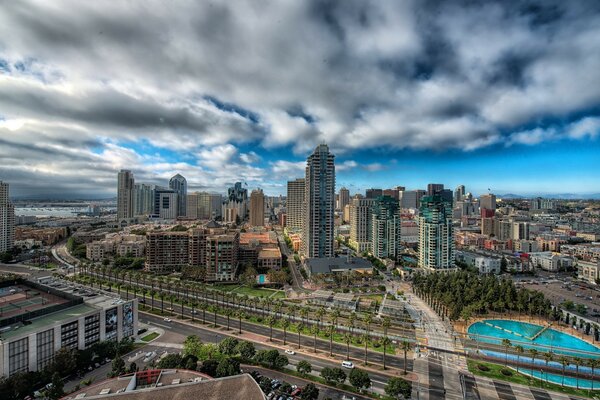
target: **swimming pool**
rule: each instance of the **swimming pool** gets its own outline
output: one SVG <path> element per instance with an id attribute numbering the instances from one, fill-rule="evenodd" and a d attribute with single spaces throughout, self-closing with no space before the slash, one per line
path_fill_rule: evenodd
<path id="1" fill-rule="evenodd" d="M 507 339 L 511 341 L 513 345 L 519 344 L 525 348 L 535 348 L 540 351 L 546 352 L 551 351 L 558 354 L 573 355 L 584 357 L 596 357 L 600 356 L 600 348 L 571 335 L 549 328 L 534 324 L 524 322 L 508 320 L 491 319 L 477 322 L 471 325 L 468 329 L 468 333 L 471 339 L 481 342 L 501 345 L 503 339 Z"/>
<path id="2" fill-rule="evenodd" d="M 257 276 L 257 280 L 258 284 L 265 284 L 266 280 L 266 275 L 262 274 L 258 275 Z"/>

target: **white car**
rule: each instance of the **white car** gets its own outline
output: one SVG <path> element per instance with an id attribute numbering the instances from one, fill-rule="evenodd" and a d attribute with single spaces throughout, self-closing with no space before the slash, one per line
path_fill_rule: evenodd
<path id="1" fill-rule="evenodd" d="M 295 355 L 295 352 L 294 351 L 290 349 L 286 349 L 285 352 L 286 354 L 291 355 Z"/>
<path id="2" fill-rule="evenodd" d="M 169 323 L 173 321 L 169 318 L 164 318 L 164 321 Z"/>
<path id="3" fill-rule="evenodd" d="M 343 361 L 342 363 L 342 367 L 350 369 L 353 369 L 354 367 L 353 363 L 349 361 Z"/>

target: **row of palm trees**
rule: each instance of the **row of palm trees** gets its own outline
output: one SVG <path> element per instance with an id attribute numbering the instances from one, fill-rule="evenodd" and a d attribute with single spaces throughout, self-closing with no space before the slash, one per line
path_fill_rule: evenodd
<path id="1" fill-rule="evenodd" d="M 174 301 L 181 303 L 181 315 L 183 316 L 185 304 L 191 306 L 192 321 L 198 309 L 202 311 L 202 322 L 206 325 L 206 311 L 213 314 L 215 327 L 217 323 L 217 314 L 223 314 L 227 319 L 227 329 L 230 329 L 230 317 L 238 318 L 240 334 L 242 322 L 248 315 L 240 306 L 251 308 L 254 313 L 261 316 L 270 329 L 270 340 L 272 340 L 273 327 L 281 317 L 286 316 L 281 323 L 284 336 L 284 344 L 287 344 L 287 332 L 298 315 L 299 320 L 294 326 L 298 334 L 298 346 L 301 346 L 301 334 L 307 327 L 313 336 L 313 347 L 316 352 L 316 338 L 319 332 L 324 331 L 329 339 L 329 353 L 333 356 L 333 337 L 338 330 L 342 313 L 337 307 L 330 313 L 329 323 L 326 328 L 324 317 L 327 312 L 323 306 L 314 310 L 308 306 L 302 306 L 295 304 L 284 304 L 282 300 L 254 297 L 210 289 L 203 285 L 170 281 L 165 277 L 156 277 L 133 271 L 115 271 L 110 268 L 102 268 L 98 270 L 84 269 L 83 273 L 91 284 L 101 286 L 107 281 L 117 288 L 120 294 L 121 289 L 125 289 L 128 297 L 131 290 L 135 298 L 139 293 L 150 298 L 150 308 L 154 312 L 155 296 L 159 297 L 161 306 L 160 311 L 164 314 L 164 300 L 170 301 L 170 311 L 174 311 L 173 306 Z M 365 345 L 365 364 L 368 364 L 368 346 L 372 339 L 371 328 L 374 321 L 372 314 L 366 314 L 361 318 L 364 331 L 358 337 Z M 342 334 L 342 340 L 346 345 L 348 359 L 350 345 L 357 337 L 354 333 L 359 317 L 357 313 L 351 312 L 344 320 L 351 331 Z M 379 341 L 383 347 L 383 367 L 386 368 L 386 356 L 391 341 L 388 336 L 388 331 L 392 324 L 387 316 L 382 322 L 383 336 Z M 399 345 L 404 354 L 405 371 L 407 362 L 407 353 L 412 347 L 411 341 L 405 340 Z M 314 318 L 310 320 L 311 312 Z"/>
<path id="2" fill-rule="evenodd" d="M 579 367 L 585 365 L 591 368 L 592 379 L 595 373 L 595 369 L 600 367 L 600 359 L 594 358 L 568 357 L 564 355 L 558 355 L 557 359 L 555 358 L 557 355 L 551 351 L 547 352 L 541 352 L 535 348 L 530 348 L 526 349 L 521 345 L 513 345 L 509 339 L 503 339 L 501 343 L 505 350 L 505 366 L 508 366 L 508 352 L 512 347 L 517 354 L 517 362 L 516 369 L 519 373 L 519 363 L 521 362 L 521 358 L 526 351 L 528 352 L 531 360 L 531 367 L 532 371 L 536 360 L 541 356 L 545 361 L 546 370 L 548 368 L 548 364 L 552 361 L 558 361 L 562 366 L 562 378 L 561 385 L 564 386 L 564 382 L 567 366 L 572 365 L 576 365 L 576 388 L 579 389 Z M 546 372 L 546 383 L 548 383 L 548 372 Z M 591 390 L 593 390 L 593 379 L 592 380 Z"/>

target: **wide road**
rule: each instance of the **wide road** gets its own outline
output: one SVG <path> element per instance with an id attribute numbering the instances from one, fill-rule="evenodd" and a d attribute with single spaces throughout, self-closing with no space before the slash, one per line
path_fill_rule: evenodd
<path id="1" fill-rule="evenodd" d="M 161 327 L 167 331 L 171 331 L 185 336 L 196 335 L 205 343 L 217 343 L 232 334 L 236 330 L 229 331 L 228 334 L 215 332 L 212 330 L 205 329 L 201 326 L 192 326 L 175 321 L 169 322 L 165 322 L 163 318 L 146 313 L 140 313 L 140 322 Z M 300 360 L 305 360 L 311 363 L 313 370 L 317 375 L 325 367 L 341 367 L 341 363 L 344 359 L 342 356 L 335 359 L 328 360 L 316 357 L 311 354 L 313 348 L 302 348 L 300 351 L 293 346 L 289 346 L 297 353 L 294 355 L 287 355 L 291 365 L 294 369 Z M 372 389 L 383 394 L 384 387 L 390 375 L 368 371 L 372 381 L 373 385 Z M 258 350 L 275 348 L 266 342 L 258 343 L 255 342 L 255 346 Z"/>

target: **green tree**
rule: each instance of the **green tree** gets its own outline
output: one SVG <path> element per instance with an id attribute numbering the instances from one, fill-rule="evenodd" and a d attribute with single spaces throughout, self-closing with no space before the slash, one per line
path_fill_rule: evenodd
<path id="1" fill-rule="evenodd" d="M 236 349 L 237 351 L 243 359 L 248 360 L 252 359 L 256 353 L 255 347 L 253 343 L 245 341 L 240 341 L 238 344 Z"/>
<path id="2" fill-rule="evenodd" d="M 508 350 L 512 345 L 511 341 L 508 339 L 502 339 L 502 345 L 505 349 L 505 366 L 507 366 L 508 360 Z"/>
<path id="3" fill-rule="evenodd" d="M 236 375 L 240 373 L 240 365 L 239 361 L 238 361 L 233 358 L 223 358 L 218 364 L 216 370 L 216 377 L 224 377 L 229 376 Z"/>
<path id="4" fill-rule="evenodd" d="M 385 393 L 390 396 L 394 398 L 398 398 L 401 396 L 406 399 L 411 398 L 412 389 L 412 385 L 409 381 L 396 377 L 390 377 L 387 382 L 385 389 Z"/>
<path id="5" fill-rule="evenodd" d="M 225 355 L 230 356 L 237 354 L 237 346 L 239 343 L 238 339 L 237 339 L 233 337 L 227 337 L 220 342 L 218 346 L 219 352 Z"/>
<path id="6" fill-rule="evenodd" d="M 349 380 L 352 386 L 359 390 L 366 389 L 371 386 L 371 380 L 367 372 L 356 368 L 355 368 L 350 371 Z"/>
<path id="7" fill-rule="evenodd" d="M 301 360 L 297 365 L 296 369 L 298 373 L 304 376 L 308 375 L 312 372 L 312 368 L 311 364 L 307 361 L 305 360 Z"/>
<path id="8" fill-rule="evenodd" d="M 343 336 L 343 339 L 346 344 L 347 348 L 347 353 L 346 360 L 349 360 L 349 347 L 353 337 L 351 333 L 345 332 Z"/>
<path id="9" fill-rule="evenodd" d="M 303 400 L 314 400 L 318 399 L 319 393 L 319 389 L 312 383 L 308 383 L 302 390 L 300 397 Z"/>
<path id="10" fill-rule="evenodd" d="M 408 373 L 407 372 L 407 353 L 412 349 L 412 345 L 409 341 L 405 340 L 404 339 L 401 343 L 400 347 L 403 352 L 404 356 L 404 374 Z"/>
<path id="11" fill-rule="evenodd" d="M 317 351 L 316 349 L 317 341 L 316 337 L 319 331 L 319 329 L 317 325 L 315 324 L 311 326 L 311 332 L 313 335 L 313 339 L 314 353 L 318 352 Z"/>
<path id="12" fill-rule="evenodd" d="M 286 318 L 282 321 L 282 325 L 284 332 L 284 338 L 283 343 L 284 347 L 286 345 L 287 337 L 287 330 L 291 324 L 290 320 L 287 318 Z"/>
<path id="13" fill-rule="evenodd" d="M 47 392 L 47 397 L 53 400 L 57 400 L 64 396 L 64 385 L 59 373 L 55 371 L 52 376 L 51 385 Z"/>
<path id="14" fill-rule="evenodd" d="M 184 340 L 183 347 L 183 356 L 189 355 L 193 355 L 199 357 L 203 344 L 201 340 L 198 336 L 194 335 L 190 335 Z"/>
<path id="15" fill-rule="evenodd" d="M 176 353 L 172 353 L 167 355 L 161 359 L 160 360 L 157 365 L 159 369 L 169 369 L 180 368 L 182 365 L 182 359 L 181 355 Z"/>
<path id="16" fill-rule="evenodd" d="M 343 383 L 346 379 L 346 373 L 340 368 L 324 367 L 321 371 L 320 375 L 327 383 L 332 384 L 339 384 Z"/>
<path id="17" fill-rule="evenodd" d="M 123 358 L 119 357 L 115 357 L 112 362 L 112 369 L 110 375 L 112 377 L 120 376 L 126 372 L 126 367 Z"/>
<path id="18" fill-rule="evenodd" d="M 519 345 L 517 345 L 515 346 L 515 350 L 517 353 L 517 372 L 519 371 L 519 367 L 520 357 L 524 352 L 524 350 L 523 346 Z"/>

